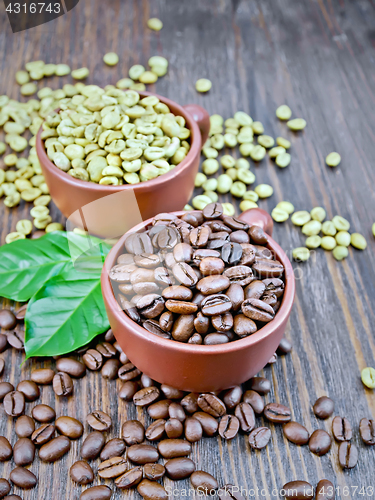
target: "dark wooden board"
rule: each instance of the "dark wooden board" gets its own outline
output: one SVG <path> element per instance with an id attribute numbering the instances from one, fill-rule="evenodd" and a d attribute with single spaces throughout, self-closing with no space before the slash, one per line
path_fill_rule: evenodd
<path id="1" fill-rule="evenodd" d="M 289 200 L 299 209 L 310 209 L 318 204 L 325 207 L 329 217 L 339 214 L 349 219 L 353 230 L 364 233 L 369 247 L 363 252 L 351 249 L 348 260 L 339 263 L 321 249 L 307 263 L 293 265 L 298 275 L 296 300 L 287 331 L 294 346 L 292 354 L 262 372 L 273 381 L 273 389 L 266 399 L 279 401 L 291 406 L 294 419 L 305 424 L 310 431 L 319 428 L 330 429 L 331 420 L 318 422 L 310 409 L 317 397 L 327 394 L 335 400 L 336 414 L 347 415 L 355 430 L 354 442 L 360 447 L 359 465 L 351 472 L 342 472 L 338 464 L 336 443 L 328 455 L 320 458 L 285 441 L 280 428 L 273 429 L 272 443 L 262 452 L 251 451 L 244 436 L 227 443 L 217 438 L 204 440 L 193 447 L 196 466 L 215 475 L 221 484 L 231 482 L 244 488 L 259 488 L 259 492 L 249 498 L 281 498 L 271 492 L 290 480 L 303 479 L 316 485 L 320 478 L 329 478 L 340 490 L 337 499 L 373 498 L 370 487 L 375 487 L 375 448 L 366 448 L 359 439 L 358 426 L 361 417 L 375 417 L 375 395 L 361 384 L 360 371 L 366 366 L 375 366 L 374 312 L 375 296 L 375 244 L 371 232 L 375 211 L 374 129 L 375 103 L 374 59 L 375 55 L 375 4 L 370 0 L 350 1 L 318 0 L 267 0 L 259 1 L 199 0 L 117 1 L 81 0 L 76 8 L 64 16 L 43 26 L 13 35 L 2 5 L 0 9 L 0 92 L 18 99 L 18 87 L 14 82 L 14 73 L 28 61 L 41 58 L 48 62 L 64 62 L 76 67 L 87 65 L 92 72 L 87 82 L 103 85 L 116 82 L 135 63 L 146 64 L 149 56 L 157 54 L 166 56 L 170 62 L 169 74 L 148 88 L 183 104 L 194 102 L 228 119 L 237 110 L 244 110 L 263 123 L 267 134 L 287 136 L 292 142 L 292 163 L 287 169 L 280 170 L 268 159 L 253 168 L 259 182 L 271 183 L 275 194 L 259 205 L 269 211 L 281 200 Z M 122 423 L 129 417 L 146 418 L 131 405 L 118 401 L 115 382 L 106 383 L 97 374 L 92 373 L 75 383 L 75 398 L 67 401 L 54 400 L 51 387 L 43 388 L 41 401 L 52 404 L 59 415 L 68 414 L 83 419 L 92 410 L 100 407 L 112 413 L 115 423 L 111 436 L 118 435 Z M 39 488 L 20 494 L 26 500 L 78 499 L 80 490 L 67 479 L 67 469 L 78 456 L 79 443 L 73 443 L 70 455 L 54 465 L 35 463 L 30 468 L 39 475 Z M 47 360 L 28 362 L 20 369 L 21 355 L 9 350 L 1 356 L 7 361 L 2 379 L 16 383 L 27 376 L 33 367 L 54 363 Z M 288 103 L 296 115 L 306 119 L 308 124 L 303 134 L 293 135 L 275 116 L 276 106 Z M 304 243 L 303 235 L 289 222 L 275 226 L 274 237 L 287 252 Z M 21 218 L 28 217 L 29 206 L 10 211 L 0 202 L 0 242 Z M 0 408 L 0 433 L 15 442 L 12 423 Z M 214 84 L 207 96 L 196 93 L 193 84 L 200 77 L 209 77 Z M 336 170 L 324 165 L 325 155 L 334 150 L 341 152 L 342 164 Z M 105 67 L 101 57 L 110 49 L 120 54 L 120 64 L 114 68 Z M 162 19 L 165 27 L 158 34 L 147 29 L 146 22 L 152 15 Z M 176 498 L 184 498 L 182 488 L 188 488 L 188 481 L 172 483 L 177 490 Z M 139 498 L 138 494 L 115 491 L 112 499 Z M 1 477 L 8 477 L 14 463 L 0 464 Z M 53 89 L 72 79 L 47 80 Z M 63 220 L 55 208 L 53 220 Z"/>

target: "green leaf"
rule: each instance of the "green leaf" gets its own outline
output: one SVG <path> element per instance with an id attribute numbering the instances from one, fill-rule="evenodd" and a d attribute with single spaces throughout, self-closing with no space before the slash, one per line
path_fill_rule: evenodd
<path id="1" fill-rule="evenodd" d="M 25 321 L 26 328 L 25 341 L 26 359 L 33 356 L 51 356 L 64 354 L 72 351 L 88 343 L 97 335 L 106 331 L 110 328 L 104 305 L 100 282 L 100 269 L 95 273 L 85 274 L 76 270 L 70 263 L 65 268 L 61 275 L 50 278 L 32 298 L 28 305 Z"/>
<path id="2" fill-rule="evenodd" d="M 0 296 L 20 302 L 29 300 L 49 278 L 62 272 L 65 266 L 74 262 L 75 267 L 83 273 L 96 273 L 102 266 L 106 255 L 110 249 L 109 245 L 94 237 L 88 237 L 69 232 L 57 232 L 49 233 L 41 238 L 34 240 L 26 239 L 13 242 L 0 248 Z"/>

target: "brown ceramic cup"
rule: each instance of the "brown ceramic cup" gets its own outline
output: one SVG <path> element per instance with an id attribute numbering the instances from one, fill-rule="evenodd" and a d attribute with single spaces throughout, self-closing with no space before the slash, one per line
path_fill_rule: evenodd
<path id="1" fill-rule="evenodd" d="M 48 158 L 41 136 L 42 128 L 38 132 L 36 142 L 36 149 L 44 176 L 53 200 L 64 216 L 68 218 L 73 225 L 87 230 L 92 234 L 103 237 L 112 238 L 118 237 L 140 222 L 162 212 L 169 212 L 182 209 L 191 197 L 194 187 L 194 182 L 199 166 L 201 147 L 207 139 L 210 125 L 208 113 L 202 107 L 193 104 L 182 106 L 166 98 L 147 92 L 140 92 L 141 97 L 156 95 L 162 102 L 166 104 L 175 115 L 183 116 L 191 133 L 191 148 L 185 159 L 170 171 L 157 178 L 134 185 L 108 186 L 76 179 L 58 168 Z"/>
<path id="2" fill-rule="evenodd" d="M 124 235 L 112 249 L 106 259 L 101 278 L 102 291 L 109 321 L 116 339 L 131 361 L 143 372 L 158 382 L 166 384 L 185 391 L 200 393 L 221 390 L 241 384 L 259 372 L 267 363 L 275 352 L 284 334 L 293 303 L 295 291 L 295 280 L 292 266 L 284 251 L 271 237 L 273 224 L 271 217 L 263 210 L 256 208 L 242 213 L 239 218 L 252 225 L 259 225 L 269 234 L 268 245 L 285 268 L 285 289 L 281 305 L 274 319 L 255 333 L 245 338 L 221 345 L 194 345 L 161 338 L 147 331 L 128 317 L 120 308 L 114 295 L 108 273 L 115 264 L 119 255 L 123 253 L 125 239 L 128 235 Z M 151 219 L 135 227 L 131 232 L 141 232 L 151 223 Z M 187 212 L 176 212 L 173 214 L 179 216 Z"/>

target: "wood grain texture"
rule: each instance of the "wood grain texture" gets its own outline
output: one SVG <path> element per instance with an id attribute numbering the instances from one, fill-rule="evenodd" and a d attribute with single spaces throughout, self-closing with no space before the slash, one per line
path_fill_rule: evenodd
<path id="1" fill-rule="evenodd" d="M 310 409 L 317 397 L 327 394 L 335 400 L 335 414 L 347 415 L 355 430 L 354 441 L 360 449 L 359 465 L 351 472 L 342 472 L 338 464 L 336 443 L 328 455 L 321 458 L 312 455 L 306 447 L 297 447 L 285 440 L 280 427 L 273 427 L 272 441 L 266 450 L 259 452 L 250 451 L 245 435 L 225 443 L 218 438 L 204 440 L 193 446 L 197 468 L 213 473 L 221 485 L 230 482 L 247 489 L 260 488 L 250 499 L 281 499 L 271 491 L 289 481 L 302 478 L 315 486 L 320 479 L 329 478 L 340 490 L 338 499 L 373 498 L 368 487 L 375 487 L 375 447 L 366 448 L 359 439 L 358 426 L 361 417 L 375 417 L 375 394 L 364 388 L 360 380 L 360 370 L 366 366 L 375 366 L 374 312 L 375 294 L 375 244 L 371 232 L 375 209 L 374 131 L 375 99 L 374 59 L 375 55 L 375 3 L 371 0 L 308 0 L 297 2 L 290 0 L 164 0 L 120 1 L 81 0 L 76 8 L 61 18 L 23 33 L 12 34 L 2 4 L 0 8 L 0 92 L 15 98 L 19 97 L 13 74 L 28 61 L 41 58 L 48 62 L 66 62 L 73 68 L 88 66 L 91 72 L 88 82 L 103 85 L 117 82 L 134 63 L 146 64 L 149 57 L 159 53 L 170 60 L 169 74 L 148 88 L 183 104 L 194 102 L 227 118 L 242 109 L 264 124 L 266 132 L 274 137 L 281 135 L 292 141 L 292 163 L 283 171 L 267 159 L 252 167 L 258 181 L 274 186 L 274 195 L 259 205 L 269 211 L 281 200 L 289 200 L 299 209 L 310 209 L 317 205 L 325 206 L 329 217 L 339 214 L 349 219 L 353 230 L 363 233 L 369 242 L 365 252 L 350 249 L 348 260 L 337 264 L 331 254 L 319 249 L 306 264 L 296 264 L 297 294 L 287 333 L 294 346 L 292 354 L 263 372 L 273 383 L 273 389 L 266 399 L 279 401 L 290 406 L 295 420 L 305 424 L 310 432 L 320 427 L 330 431 L 331 420 L 318 422 Z M 41 401 L 55 407 L 58 415 L 68 414 L 82 420 L 96 407 L 112 413 L 115 425 L 109 436 L 118 436 L 122 423 L 129 417 L 148 421 L 143 412 L 117 399 L 116 382 L 106 382 L 97 374 L 92 373 L 75 383 L 75 398 L 55 401 L 51 387 L 42 388 Z M 78 499 L 80 491 L 67 477 L 67 469 L 78 457 L 79 443 L 73 442 L 71 454 L 52 466 L 34 462 L 31 468 L 39 477 L 39 488 L 19 494 L 26 500 Z M 6 369 L 0 380 L 9 380 L 15 385 L 35 367 L 54 365 L 51 360 L 27 361 L 20 370 L 21 355 L 9 350 L 1 356 L 6 360 Z M 286 102 L 297 116 L 306 118 L 308 126 L 302 134 L 292 134 L 275 116 L 275 107 Z M 304 236 L 289 222 L 275 226 L 274 237 L 287 252 L 304 243 Z M 0 242 L 14 228 L 17 220 L 29 216 L 29 206 L 10 211 L 0 204 Z M 12 423 L 0 407 L 0 434 L 16 442 Z M 211 78 L 214 87 L 207 95 L 196 94 L 194 82 L 201 77 Z M 343 160 L 338 169 L 328 169 L 323 161 L 330 151 L 339 151 Z M 114 68 L 105 67 L 101 56 L 112 50 L 120 54 L 120 64 Z M 164 29 L 158 33 L 147 30 L 146 20 L 154 15 L 164 21 Z M 189 486 L 188 480 L 176 483 L 165 481 L 178 489 L 177 498 L 185 498 L 182 489 Z M 46 83 L 54 88 L 72 79 L 54 77 Z M 112 498 L 140 498 L 136 492 L 123 493 L 115 491 Z M 8 477 L 14 463 L 0 464 L 1 477 Z M 52 209 L 54 220 L 63 220 L 57 209 Z M 363 486 L 365 495 L 357 493 Z M 15 306 L 4 300 L 5 306 Z"/>

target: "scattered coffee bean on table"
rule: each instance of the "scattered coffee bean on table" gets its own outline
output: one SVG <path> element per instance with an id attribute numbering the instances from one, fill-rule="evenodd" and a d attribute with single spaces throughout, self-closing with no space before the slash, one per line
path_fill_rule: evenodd
<path id="1" fill-rule="evenodd" d="M 90 487 L 80 494 L 80 500 L 110 500 L 110 499 L 112 495 L 112 491 L 108 486 L 104 485 Z"/>
<path id="2" fill-rule="evenodd" d="M 213 496 L 215 492 L 218 488 L 218 483 L 216 479 L 210 474 L 206 472 L 202 471 L 194 471 L 190 477 L 190 482 L 193 487 L 202 494 Z"/>
<path id="3" fill-rule="evenodd" d="M 161 500 L 167 500 L 168 496 L 166 491 L 163 486 L 155 481 L 151 481 L 147 479 L 144 479 L 138 484 L 137 489 L 138 493 L 145 499 L 152 500 L 150 499 Z"/>
<path id="4" fill-rule="evenodd" d="M 0 462 L 3 462 L 9 460 L 12 456 L 13 451 L 11 445 L 6 437 L 0 436 Z"/>
<path id="5" fill-rule="evenodd" d="M 94 480 L 94 474 L 92 468 L 85 460 L 81 460 L 74 463 L 70 468 L 70 476 L 73 481 L 81 485 L 91 484 Z"/>
<path id="6" fill-rule="evenodd" d="M 22 489 L 29 489 L 35 487 L 38 481 L 35 475 L 29 470 L 23 467 L 18 466 L 10 472 L 10 480 L 17 486 Z"/>
<path id="7" fill-rule="evenodd" d="M 13 451 L 13 459 L 16 465 L 20 466 L 24 466 L 29 465 L 33 462 L 35 455 L 35 446 L 33 442 L 28 438 L 21 438 L 14 444 Z"/>
<path id="8" fill-rule="evenodd" d="M 40 394 L 40 392 L 39 388 L 35 382 L 28 380 L 22 380 L 17 386 L 17 391 L 22 392 L 27 402 L 32 402 L 39 398 Z"/>
<path id="9" fill-rule="evenodd" d="M 56 415 L 55 410 L 48 405 L 43 404 L 39 404 L 34 407 L 31 412 L 32 413 L 32 417 L 39 422 L 44 423 L 50 422 L 56 418 Z"/>
<path id="10" fill-rule="evenodd" d="M 54 435 L 55 431 L 55 425 L 53 424 L 43 424 L 43 425 L 34 431 L 31 436 L 31 439 L 35 445 L 39 445 L 40 446 L 46 443 L 51 440 Z"/>
<path id="11" fill-rule="evenodd" d="M 264 416 L 270 421 L 274 423 L 288 423 L 291 419 L 291 412 L 289 408 L 281 404 L 277 403 L 270 403 L 265 406 L 264 411 Z"/>
<path id="12" fill-rule="evenodd" d="M 6 479 L 2 478 L 0 480 L 0 498 L 2 498 L 7 495 L 10 491 L 11 488 L 9 483 Z"/>
<path id="13" fill-rule="evenodd" d="M 138 485 L 142 481 L 143 477 L 143 468 L 139 466 L 140 467 L 135 467 L 130 469 L 121 476 L 116 479 L 115 483 L 118 489 L 129 489 L 134 487 Z M 144 466 L 148 465 L 150 464 L 147 464 Z M 154 483 L 157 484 L 159 483 Z"/>
<path id="14" fill-rule="evenodd" d="M 100 454 L 105 443 L 105 437 L 103 433 L 98 431 L 94 431 L 89 434 L 85 439 L 82 445 L 81 450 L 81 456 L 83 459 L 92 460 L 96 459 Z"/>
<path id="15" fill-rule="evenodd" d="M 25 407 L 25 399 L 23 393 L 16 391 L 11 391 L 6 394 L 3 400 L 4 409 L 7 414 L 12 417 L 17 417 L 21 415 L 24 411 Z"/>
<path id="16" fill-rule="evenodd" d="M 358 449 L 354 444 L 347 441 L 345 441 L 340 444 L 339 449 L 339 460 L 340 466 L 344 469 L 349 469 L 353 468 L 357 465 L 358 459 Z"/>
<path id="17" fill-rule="evenodd" d="M 100 459 L 103 461 L 107 460 L 110 458 L 117 456 L 122 456 L 125 451 L 126 447 L 124 440 L 120 438 L 114 438 L 112 439 L 106 443 L 100 454 Z"/>
<path id="18" fill-rule="evenodd" d="M 70 450 L 71 444 L 69 439 L 65 436 L 58 436 L 60 437 L 54 438 L 42 446 L 39 451 L 39 457 L 42 461 L 47 462 L 54 462 L 58 460 Z"/>
<path id="19" fill-rule="evenodd" d="M 286 438 L 291 442 L 298 445 L 306 445 L 309 441 L 309 433 L 306 428 L 302 425 L 296 422 L 290 422 L 286 423 L 283 427 L 283 432 Z"/>
<path id="20" fill-rule="evenodd" d="M 127 420 L 122 427 L 122 436 L 125 442 L 129 447 L 136 444 L 140 444 L 144 441 L 145 437 L 145 431 L 144 427 L 142 423 L 136 420 Z"/>
<path id="21" fill-rule="evenodd" d="M 297 481 L 292 481 L 288 483 L 283 486 L 283 490 L 285 491 L 285 498 L 288 500 L 306 500 L 313 499 L 314 495 L 314 491 L 312 485 L 305 481 L 301 481 L 295 480 Z"/>
<path id="22" fill-rule="evenodd" d="M 309 447 L 311 452 L 319 456 L 325 455 L 331 449 L 332 440 L 329 434 L 325 430 L 319 429 L 313 432 L 310 437 L 309 442 Z"/>
<path id="23" fill-rule="evenodd" d="M 251 448 L 259 450 L 265 448 L 268 444 L 271 438 L 271 432 L 269 428 L 265 427 L 260 427 L 255 429 L 250 433 L 249 438 L 249 443 Z"/>
<path id="24" fill-rule="evenodd" d="M 45 368 L 41 368 L 41 369 L 34 370 L 31 374 L 31 380 L 41 385 L 48 385 L 52 383 L 55 373 L 52 369 Z"/>
<path id="25" fill-rule="evenodd" d="M 364 418 L 362 419 L 361 419 L 359 428 L 360 430 L 360 434 L 363 441 L 366 445 L 375 445 L 375 420 Z"/>
<path id="26" fill-rule="evenodd" d="M 17 322 L 16 318 L 12 311 L 11 311 L 7 309 L 4 309 L 0 310 L 0 328 L 4 329 L 5 330 L 10 330 L 16 326 Z"/>
<path id="27" fill-rule="evenodd" d="M 316 489 L 316 495 L 315 500 L 334 500 L 335 498 L 335 490 L 334 486 L 330 481 L 326 479 L 323 479 L 318 482 Z"/>
<path id="28" fill-rule="evenodd" d="M 333 413 L 334 409 L 334 402 L 330 398 L 326 396 L 321 396 L 323 397 L 318 398 L 316 402 L 314 403 L 313 410 L 316 416 L 321 419 L 326 419 L 330 417 Z"/>
<path id="29" fill-rule="evenodd" d="M 332 432 L 335 439 L 340 442 L 345 441 L 350 441 L 352 437 L 352 429 L 350 423 L 346 417 L 335 416 L 332 422 Z"/>

